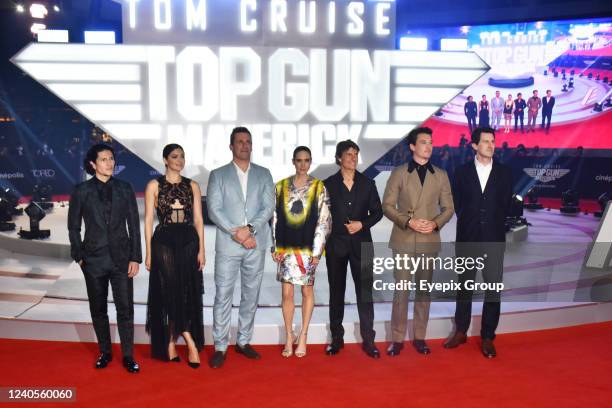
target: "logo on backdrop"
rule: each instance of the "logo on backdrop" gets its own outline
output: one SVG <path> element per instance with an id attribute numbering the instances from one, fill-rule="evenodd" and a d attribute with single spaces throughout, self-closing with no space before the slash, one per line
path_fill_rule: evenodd
<path id="1" fill-rule="evenodd" d="M 54 169 L 33 169 L 31 170 L 33 177 L 38 178 L 54 178 L 56 173 Z"/>
<path id="2" fill-rule="evenodd" d="M 535 167 L 527 168 L 523 169 L 526 174 L 535 180 L 544 183 L 548 183 L 552 181 L 555 181 L 563 177 L 569 173 L 571 169 L 561 168 L 557 165 L 548 165 L 540 166 L 536 165 Z"/>
<path id="3" fill-rule="evenodd" d="M 612 175 L 606 175 L 600 174 L 595 177 L 595 181 L 599 182 L 603 182 L 612 183 Z"/>
<path id="4" fill-rule="evenodd" d="M 251 0 L 214 2 L 205 0 L 157 1 L 123 0 L 123 45 L 53 44 L 36 43 L 28 46 L 12 59 L 17 65 L 156 169 L 163 172 L 161 150 L 166 143 L 181 143 L 188 154 L 185 174 L 203 183 L 207 182 L 209 171 L 230 161 L 229 134 L 234 125 L 247 125 L 253 134 L 253 161 L 269 168 L 276 180 L 294 172 L 290 157 L 296 145 L 309 145 L 313 155 L 312 175 L 323 177 L 335 171 L 334 156 L 336 142 L 350 138 L 361 145 L 359 169 L 363 170 L 388 151 L 415 126 L 426 119 L 489 69 L 475 53 L 439 52 L 412 52 L 395 50 L 395 1 L 319 1 Z"/>
<path id="5" fill-rule="evenodd" d="M 16 173 L 0 173 L 0 179 L 7 180 L 13 179 L 17 179 L 24 178 L 25 177 L 23 173 L 19 172 L 14 172 Z"/>

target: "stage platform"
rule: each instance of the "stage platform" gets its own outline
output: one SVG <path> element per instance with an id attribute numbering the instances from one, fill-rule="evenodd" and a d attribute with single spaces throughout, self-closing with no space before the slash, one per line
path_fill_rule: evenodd
<path id="1" fill-rule="evenodd" d="M 19 239 L 16 232 L 0 232 L 0 337 L 13 338 L 76 341 L 95 341 L 86 295 L 85 283 L 80 268 L 69 259 L 69 245 L 66 227 L 67 203 L 57 203 L 53 209 L 41 223 L 41 228 L 51 229 L 51 237 L 43 241 L 27 241 Z M 539 284 L 528 287 L 516 287 L 509 291 L 512 301 L 504 301 L 499 333 L 536 330 L 612 320 L 612 303 L 576 302 L 571 295 L 581 285 L 580 266 L 584 257 L 584 248 L 591 240 L 600 220 L 590 215 L 565 216 L 552 209 L 525 213 L 530 224 L 526 246 L 536 249 L 520 253 L 506 252 L 504 279 L 510 281 L 521 272 L 537 274 L 546 266 L 554 265 L 554 273 Z M 281 300 L 279 283 L 275 279 L 276 267 L 269 256 L 266 260 L 253 341 L 254 344 L 276 344 L 284 341 L 284 329 L 280 306 Z M 325 343 L 328 339 L 328 287 L 325 263 L 323 259 L 315 277 L 315 308 L 309 333 L 309 343 Z M 204 270 L 204 316 L 206 341 L 211 342 L 212 310 L 215 289 L 213 280 L 215 226 L 205 226 L 207 264 Z M 149 275 L 143 264 L 134 284 L 136 343 L 148 343 L 148 337 L 144 330 Z M 444 338 L 453 330 L 454 301 L 450 300 L 445 302 L 432 302 L 428 338 Z M 345 320 L 345 342 L 360 342 L 354 289 L 349 275 L 347 286 Z M 390 340 L 391 302 L 383 301 L 375 303 L 375 327 L 378 341 Z M 391 222 L 384 218 L 372 230 L 375 242 L 388 242 Z M 481 306 L 477 301 L 474 305 L 474 316 L 470 334 L 474 335 L 479 333 Z M 444 242 L 454 242 L 455 218 L 441 231 Z M 559 244 L 558 252 L 548 252 L 544 258 L 537 252 L 537 243 Z M 235 328 L 240 295 L 238 287 L 234 294 L 232 340 L 235 339 Z M 388 176 L 386 172 L 378 176 L 376 181 L 381 191 Z M 17 226 L 26 228 L 28 220 L 25 215 L 15 219 Z M 115 323 L 115 311 L 109 294 L 109 314 L 111 322 Z M 296 312 L 296 329 L 300 326 L 300 308 Z M 116 327 L 113 323 L 113 340 L 118 341 Z M 296 304 L 301 302 L 299 291 L 296 291 Z M 143 211 L 143 202 L 139 199 L 139 209 Z M 568 246 L 575 246 L 575 251 L 567 251 Z"/>

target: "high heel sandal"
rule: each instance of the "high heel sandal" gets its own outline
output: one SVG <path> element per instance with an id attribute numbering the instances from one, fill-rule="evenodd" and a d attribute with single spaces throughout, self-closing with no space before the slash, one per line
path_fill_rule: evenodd
<path id="1" fill-rule="evenodd" d="M 290 349 L 287 349 L 285 345 L 285 347 L 282 351 L 281 354 L 283 357 L 288 358 L 292 356 L 293 354 L 293 345 L 297 340 L 297 338 L 293 332 L 289 335 L 291 335 L 291 340 L 290 344 L 291 344 Z"/>
<path id="2" fill-rule="evenodd" d="M 296 347 L 295 353 L 296 357 L 300 358 L 305 357 L 307 353 L 306 349 L 306 345 L 307 333 L 302 333 L 304 334 L 300 334 L 300 339 L 303 335 L 305 339 L 304 348 L 303 350 L 299 350 L 299 345 L 297 349 Z"/>

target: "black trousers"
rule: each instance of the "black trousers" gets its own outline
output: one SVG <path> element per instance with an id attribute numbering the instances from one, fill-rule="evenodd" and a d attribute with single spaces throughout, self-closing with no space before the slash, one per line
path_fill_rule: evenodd
<path id="1" fill-rule="evenodd" d="M 476 120 L 476 116 L 468 116 L 466 115 L 468 122 L 470 133 L 477 127 Z"/>
<path id="2" fill-rule="evenodd" d="M 514 120 L 515 118 L 514 125 L 514 131 L 517 131 L 518 122 L 520 118 L 520 121 L 521 131 L 525 130 L 524 129 L 524 112 L 522 113 L 516 113 L 515 111 L 514 116 Z"/>
<path id="3" fill-rule="evenodd" d="M 486 258 L 484 262 L 485 266 L 482 271 L 483 281 L 489 283 L 499 283 L 503 282 L 503 265 L 505 244 L 501 243 L 488 243 L 481 246 L 478 251 L 474 251 L 474 248 L 457 252 L 457 256 L 481 257 L 486 253 Z M 465 289 L 465 282 L 469 280 L 475 281 L 477 271 L 475 268 L 458 275 L 461 288 L 457 293 L 455 318 L 456 330 L 466 334 L 470 326 L 472 311 L 472 304 L 473 290 Z M 485 291 L 485 297 L 483 305 L 481 328 L 480 334 L 483 339 L 494 339 L 500 316 L 500 311 L 501 297 L 499 292 L 493 291 Z M 475 244 L 467 244 L 471 247 Z"/>
<path id="4" fill-rule="evenodd" d="M 547 130 L 548 128 L 549 130 L 551 121 L 552 115 L 552 111 L 547 112 L 543 111 L 542 112 L 542 121 L 541 126 L 542 128 L 546 127 Z M 545 122 L 546 120 L 547 124 L 545 126 Z"/>
<path id="5" fill-rule="evenodd" d="M 346 281 L 347 277 L 347 267 L 350 263 L 351 274 L 354 281 L 360 325 L 360 333 L 364 343 L 369 344 L 373 343 L 375 338 L 375 332 L 373 328 L 374 312 L 372 294 L 373 276 L 371 259 L 363 259 L 355 250 L 351 250 L 348 254 L 340 256 L 327 252 L 326 259 L 330 295 L 329 310 L 332 341 L 343 339 L 344 329 L 342 325 L 344 314 Z"/>
<path id="6" fill-rule="evenodd" d="M 109 320 L 107 310 L 108 287 L 110 282 L 117 314 L 117 323 L 121 344 L 122 353 L 124 357 L 133 357 L 134 331 L 133 284 L 133 279 L 128 277 L 128 263 L 118 266 L 112 259 L 107 248 L 103 248 L 94 255 L 85 257 L 83 268 L 92 320 L 98 343 L 100 353 L 111 353 L 112 349 Z"/>

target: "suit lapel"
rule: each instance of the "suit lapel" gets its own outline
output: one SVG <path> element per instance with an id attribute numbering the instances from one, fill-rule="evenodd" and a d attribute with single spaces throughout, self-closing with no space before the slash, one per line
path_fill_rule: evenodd
<path id="1" fill-rule="evenodd" d="M 245 203 L 244 195 L 242 191 L 240 180 L 238 176 L 238 170 L 233 162 L 228 163 L 228 170 L 230 178 L 230 182 L 238 192 L 239 197 L 241 197 L 242 202 Z M 248 192 L 248 187 L 247 190 Z"/>
<path id="2" fill-rule="evenodd" d="M 421 199 L 423 187 L 421 184 L 420 179 L 418 173 L 415 168 L 412 172 L 408 172 L 408 186 L 411 198 L 411 206 L 413 210 L 417 208 Z"/>
<path id="3" fill-rule="evenodd" d="M 111 212 L 110 216 L 109 225 L 113 225 L 113 221 L 116 219 L 118 210 L 119 208 L 121 196 L 119 190 L 118 185 L 115 180 L 113 182 L 112 191 L 111 196 L 112 194 Z"/>
<path id="4" fill-rule="evenodd" d="M 480 180 L 476 169 L 476 165 L 473 161 L 468 167 L 470 173 L 470 177 L 469 178 L 472 182 L 473 183 L 473 187 L 478 193 L 483 194 L 483 192 L 482 188 L 480 184 Z M 486 190 L 486 185 L 485 188 Z"/>
<path id="5" fill-rule="evenodd" d="M 486 184 L 485 187 L 483 194 L 487 193 L 492 187 L 491 186 L 495 184 L 494 178 L 496 178 L 497 174 L 497 167 L 493 161 L 492 166 L 492 168 Z"/>
<path id="6" fill-rule="evenodd" d="M 252 164 L 250 164 L 248 176 L 247 181 L 246 198 L 246 202 L 248 202 L 251 195 L 255 194 L 256 193 L 257 185 L 257 181 L 255 175 L 255 170 Z"/>

